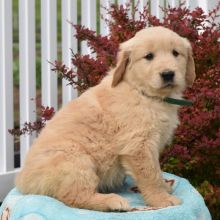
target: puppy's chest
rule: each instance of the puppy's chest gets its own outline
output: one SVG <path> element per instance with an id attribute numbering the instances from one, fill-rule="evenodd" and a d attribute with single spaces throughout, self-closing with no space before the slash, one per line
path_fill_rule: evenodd
<path id="1" fill-rule="evenodd" d="M 178 119 L 175 115 L 168 118 L 158 118 L 158 123 L 156 129 L 158 130 L 159 138 L 159 151 L 162 151 L 165 145 L 170 144 L 172 141 L 173 136 L 175 128 L 176 128 L 178 124 Z"/>
<path id="2" fill-rule="evenodd" d="M 178 124 L 178 117 L 177 112 L 160 112 L 148 111 L 140 117 L 133 117 L 132 123 L 136 128 L 137 132 L 141 131 L 142 129 L 144 136 L 145 134 L 146 139 L 152 139 L 156 141 L 159 149 L 161 151 L 165 145 L 171 143 L 174 131 Z"/>

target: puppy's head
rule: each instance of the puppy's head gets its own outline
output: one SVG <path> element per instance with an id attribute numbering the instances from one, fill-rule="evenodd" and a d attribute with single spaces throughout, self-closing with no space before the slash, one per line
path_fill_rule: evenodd
<path id="1" fill-rule="evenodd" d="M 195 78 L 195 67 L 192 55 L 192 50 L 189 41 L 170 30 L 162 27 L 151 27 L 140 31 L 131 39 L 121 44 L 116 68 L 113 71 L 113 76 L 112 87 L 116 86 L 123 80 L 127 82 L 134 87 L 142 90 L 151 95 L 163 96 L 182 92 L 186 86 L 191 86 Z"/>

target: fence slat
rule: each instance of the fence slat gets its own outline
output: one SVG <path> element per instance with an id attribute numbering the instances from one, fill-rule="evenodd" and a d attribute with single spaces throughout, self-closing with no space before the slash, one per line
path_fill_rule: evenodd
<path id="1" fill-rule="evenodd" d="M 136 12 L 135 17 L 136 20 L 139 20 L 140 16 L 140 13 L 138 12 L 143 12 L 144 7 L 146 7 L 147 6 L 148 0 L 135 0 L 135 6 L 137 6 L 138 11 Z"/>
<path id="2" fill-rule="evenodd" d="M 50 1 L 52 0 L 41 0 L 41 51 L 42 59 L 41 57 L 42 73 L 42 105 L 46 106 L 53 107 L 57 110 L 57 75 L 53 72 L 51 70 L 51 66 L 48 62 L 48 61 L 53 62 L 57 59 L 57 2 L 56 0 Z"/>
<path id="3" fill-rule="evenodd" d="M 121 5 L 119 4 L 124 5 L 125 5 L 131 2 L 130 0 L 118 0 L 118 4 Z"/>
<path id="4" fill-rule="evenodd" d="M 121 5 L 123 5 L 125 7 L 128 5 L 126 4 L 130 5 L 130 7 L 128 13 L 129 18 L 131 18 L 132 7 L 131 3 L 132 5 L 132 1 L 128 0 L 118 0 L 118 4 Z"/>
<path id="5" fill-rule="evenodd" d="M 198 0 L 186 0 L 186 7 L 187 7 L 192 10 L 197 7 L 198 7 Z"/>
<path id="6" fill-rule="evenodd" d="M 164 0 L 151 0 L 151 14 L 155 16 L 160 19 L 161 19 L 163 18 L 164 14 L 161 9 L 160 7 L 164 7 Z"/>
<path id="7" fill-rule="evenodd" d="M 36 68 L 35 63 L 36 65 L 35 56 L 35 0 L 20 0 L 19 3 L 19 60 L 19 64 L 20 70 L 19 68 L 20 75 L 19 79 L 20 79 L 19 83 L 20 87 L 20 126 L 22 127 L 25 122 L 32 122 L 36 120 L 36 106 L 35 102 L 36 92 Z M 20 141 L 20 150 L 21 164 L 23 164 L 25 156 L 31 145 L 32 141 L 36 134 L 31 135 L 21 136 Z"/>
<path id="8" fill-rule="evenodd" d="M 210 1 L 207 1 L 207 13 L 211 10 L 212 10 L 216 7 L 219 2 L 219 0 L 214 0 Z M 216 17 L 216 22 L 220 22 L 220 17 L 218 17 L 217 19 Z M 201 0 L 199 1 L 203 2 Z M 202 6 L 201 3 L 200 5 Z"/>
<path id="9" fill-rule="evenodd" d="M 169 5 L 172 7 L 170 8 L 177 7 L 179 6 L 179 0 L 167 0 L 166 3 L 167 7 Z"/>
<path id="10" fill-rule="evenodd" d="M 202 8 L 205 13 L 208 14 L 209 9 L 208 6 L 208 1 L 206 1 L 202 0 L 204 1 L 198 0 L 198 6 Z M 212 2 L 216 2 L 214 1 L 212 0 Z"/>
<path id="11" fill-rule="evenodd" d="M 81 0 L 81 24 L 90 29 L 96 31 L 96 0 L 93 1 L 89 0 Z M 81 45 L 81 53 L 84 54 L 91 54 L 91 52 L 90 48 L 88 48 L 87 44 L 84 40 Z"/>
<path id="12" fill-rule="evenodd" d="M 106 9 L 110 9 L 111 4 L 114 3 L 114 0 L 110 0 L 108 1 L 104 0 L 100 0 L 100 34 L 105 36 L 109 34 L 109 29 L 104 19 L 102 18 L 108 19 L 106 20 L 110 20 L 111 18 L 111 16 L 107 13 Z"/>
<path id="13" fill-rule="evenodd" d="M 70 67 L 71 67 L 71 58 L 72 54 L 70 48 L 72 49 L 75 54 L 77 51 L 77 40 L 74 36 L 75 32 L 74 28 L 70 25 L 68 21 L 73 22 L 71 23 L 77 24 L 77 0 L 62 0 L 62 59 L 65 64 Z M 78 96 L 77 90 L 73 89 L 73 87 L 69 85 L 67 80 L 63 79 L 62 82 L 62 103 L 63 105 L 70 101 Z"/>
<path id="14" fill-rule="evenodd" d="M 202 8 L 207 15 L 209 11 L 216 7 L 219 2 L 219 0 L 206 1 L 202 0 L 198 0 L 198 6 Z M 218 19 L 217 19 L 218 21 L 220 20 Z"/>
<path id="15" fill-rule="evenodd" d="M 139 11 L 143 11 L 144 7 L 147 6 L 148 0 L 135 0 L 135 7 L 138 3 L 138 9 Z"/>
<path id="16" fill-rule="evenodd" d="M 13 155 L 14 151 L 13 137 L 8 133 L 8 129 L 13 128 L 13 89 L 12 56 L 12 0 L 1 0 L 0 3 L 0 173 L 4 173 L 14 168 L 14 159 Z"/>

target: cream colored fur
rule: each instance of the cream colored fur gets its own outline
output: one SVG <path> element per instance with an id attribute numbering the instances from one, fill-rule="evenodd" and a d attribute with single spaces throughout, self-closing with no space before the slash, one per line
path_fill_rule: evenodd
<path id="1" fill-rule="evenodd" d="M 46 126 L 35 141 L 28 154 L 23 168 L 16 178 L 16 185 L 21 192 L 27 194 L 39 194 L 51 196 L 63 202 L 69 206 L 104 211 L 119 210 L 130 210 L 129 204 L 125 199 L 113 193 L 103 195 L 104 191 L 109 191 L 122 185 L 125 175 L 129 174 L 134 178 L 146 203 L 151 206 L 164 207 L 181 204 L 181 200 L 169 194 L 171 190 L 162 177 L 159 162 L 159 154 L 167 143 L 171 141 L 174 130 L 178 124 L 178 106 L 169 104 L 143 95 L 143 91 L 146 95 L 162 97 L 166 96 L 180 98 L 186 85 L 192 85 L 195 77 L 195 72 L 191 49 L 189 42 L 170 30 L 160 27 L 154 27 L 139 31 L 136 36 L 121 45 L 117 65 L 99 85 L 90 89 L 61 109 Z M 175 71 L 175 86 L 164 88 L 160 73 L 167 70 Z M 143 57 L 150 52 L 154 54 L 154 59 L 150 62 Z M 175 58 L 172 53 L 173 49 L 177 50 L 181 54 Z"/>

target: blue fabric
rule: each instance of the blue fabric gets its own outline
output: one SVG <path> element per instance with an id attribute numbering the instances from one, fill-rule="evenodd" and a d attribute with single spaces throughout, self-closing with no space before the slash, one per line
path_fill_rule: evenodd
<path id="1" fill-rule="evenodd" d="M 173 186 L 174 192 L 173 194 L 180 198 L 183 202 L 183 204 L 156 210 L 155 210 L 124 212 L 120 213 L 114 212 L 102 212 L 80 209 L 67 207 L 61 202 L 57 201 L 57 200 L 46 196 L 34 195 L 23 195 L 14 188 L 8 195 L 0 208 L 0 216 L 10 216 L 9 220 L 201 220 L 210 220 L 211 217 L 202 197 L 192 186 L 187 180 L 168 173 L 164 173 L 164 177 L 167 179 L 174 179 L 175 181 Z M 124 187 L 119 194 L 127 199 L 132 207 L 144 207 L 144 203 L 139 193 L 130 192 L 130 187 L 133 185 L 132 180 L 128 178 Z"/>

